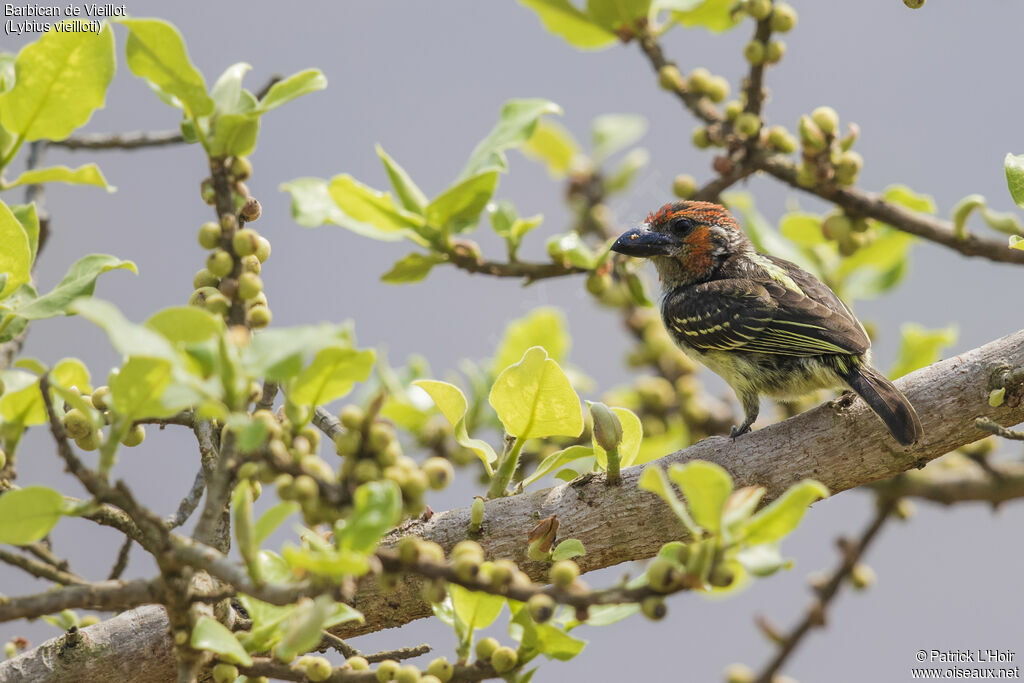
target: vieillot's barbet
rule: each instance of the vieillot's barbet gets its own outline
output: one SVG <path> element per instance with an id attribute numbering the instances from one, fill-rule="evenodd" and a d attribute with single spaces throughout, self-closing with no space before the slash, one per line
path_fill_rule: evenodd
<path id="1" fill-rule="evenodd" d="M 718 374 L 732 387 L 743 406 L 745 420 L 730 433 L 734 438 L 749 431 L 759 412 L 759 398 L 762 394 L 786 400 L 798 398 L 814 390 L 848 386 L 866 401 L 901 445 L 911 445 L 924 435 L 920 419 L 907 398 L 870 363 L 870 339 L 848 306 L 820 280 L 788 261 L 758 252 L 728 211 L 715 203 L 678 200 L 649 215 L 644 224 L 621 235 L 611 249 L 626 255 L 649 258 L 658 270 L 663 288 L 662 319 L 673 340 L 683 351 Z"/>

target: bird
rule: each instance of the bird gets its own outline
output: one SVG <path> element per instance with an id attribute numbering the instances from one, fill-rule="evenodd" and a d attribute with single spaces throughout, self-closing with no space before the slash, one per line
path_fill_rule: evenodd
<path id="1" fill-rule="evenodd" d="M 871 407 L 897 442 L 906 447 L 923 438 L 923 427 L 914 406 L 885 376 L 870 364 L 870 339 L 851 309 L 826 284 L 791 262 L 757 251 L 728 210 L 718 204 L 700 201 L 674 201 L 647 216 L 646 221 L 618 237 L 611 248 L 620 254 L 651 259 L 659 274 L 662 288 L 661 316 L 668 333 L 679 348 L 723 378 L 733 389 L 744 410 L 744 422 L 730 431 L 733 439 L 750 431 L 758 415 L 761 394 L 791 401 L 818 389 L 849 387 Z"/>

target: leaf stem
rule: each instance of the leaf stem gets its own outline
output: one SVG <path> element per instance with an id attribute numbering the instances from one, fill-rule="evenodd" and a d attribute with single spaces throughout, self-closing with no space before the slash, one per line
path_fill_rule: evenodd
<path id="1" fill-rule="evenodd" d="M 498 468 L 492 479 L 488 493 L 489 498 L 505 497 L 507 488 L 518 465 L 520 454 L 525 443 L 524 439 L 513 437 L 506 437 L 506 447 L 502 454 Z"/>
<path id="2" fill-rule="evenodd" d="M 0 158 L 0 171 L 2 171 L 14 158 L 25 140 L 25 134 L 21 133 L 16 139 L 14 144 L 7 155 Z"/>
<path id="3" fill-rule="evenodd" d="M 607 460 L 607 476 L 606 481 L 608 485 L 621 485 L 620 460 L 618 447 L 606 450 Z"/>

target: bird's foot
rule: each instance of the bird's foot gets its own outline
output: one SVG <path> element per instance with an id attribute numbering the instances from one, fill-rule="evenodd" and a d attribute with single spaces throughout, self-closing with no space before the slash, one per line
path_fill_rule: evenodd
<path id="1" fill-rule="evenodd" d="M 850 407 L 858 396 L 852 391 L 846 390 L 838 397 L 832 401 L 830 405 L 837 410 L 842 410 Z"/>
<path id="2" fill-rule="evenodd" d="M 738 437 L 751 431 L 751 427 L 750 424 L 744 424 L 739 427 L 732 426 L 730 430 L 730 438 L 734 441 Z"/>

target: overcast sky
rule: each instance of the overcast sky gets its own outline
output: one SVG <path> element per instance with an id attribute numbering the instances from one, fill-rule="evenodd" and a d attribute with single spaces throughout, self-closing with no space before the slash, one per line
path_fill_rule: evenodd
<path id="1" fill-rule="evenodd" d="M 237 60 L 253 64 L 247 83 L 255 89 L 270 75 L 317 66 L 328 76 L 330 87 L 265 116 L 249 185 L 265 207 L 257 228 L 273 242 L 273 255 L 262 273 L 277 325 L 353 318 L 361 345 L 385 348 L 395 363 L 418 351 L 439 374 L 463 357 L 487 358 L 506 323 L 540 304 L 558 304 L 568 315 L 574 340 L 571 359 L 606 387 L 632 377 L 621 361 L 628 344 L 616 318 L 594 307 L 578 279 L 562 279 L 530 287 L 439 268 L 419 286 L 387 286 L 377 280 L 409 247 L 369 241 L 334 227 L 310 231 L 293 224 L 280 183 L 298 177 L 349 173 L 375 187 L 387 186 L 373 147 L 379 141 L 431 195 L 454 179 L 474 144 L 487 133 L 505 99 L 546 96 L 564 107 L 563 124 L 584 140 L 592 117 L 607 112 L 642 113 L 651 124 L 644 141 L 653 161 L 634 191 L 613 207 L 624 228 L 670 197 L 671 178 L 682 171 L 706 180 L 711 156 L 688 145 L 695 123 L 658 84 L 635 45 L 581 54 L 545 31 L 531 11 L 513 2 L 338 2 L 260 3 L 233 1 L 163 3 L 135 1 L 126 6 L 130 15 L 167 17 L 184 32 L 194 61 L 210 82 Z M 1024 152 L 1024 95 L 1018 77 L 1024 4 L 1007 0 L 933 1 L 916 13 L 897 0 L 794 3 L 801 16 L 781 66 L 768 70 L 768 121 L 795 128 L 797 116 L 825 103 L 861 126 L 862 186 L 877 191 L 896 181 L 933 195 L 943 215 L 966 194 L 981 193 L 998 209 L 1012 209 L 1001 166 L 1004 154 Z M 1024 656 L 1020 587 L 1024 507 L 1014 502 L 997 513 L 974 505 L 948 510 L 923 504 L 915 521 L 887 528 L 868 559 L 879 575 L 879 585 L 864 594 L 845 593 L 836 602 L 826 631 L 811 636 L 785 671 L 803 681 L 907 681 L 917 649 L 1003 648 Z M 106 252 L 137 261 L 141 274 L 112 273 L 96 289 L 137 321 L 161 307 L 185 303 L 205 255 L 195 242 L 196 227 L 210 215 L 198 194 L 205 159 L 195 146 L 130 153 L 50 152 L 49 163 L 98 162 L 118 193 L 55 186 L 46 194 L 54 232 L 37 268 L 38 284 L 48 290 L 83 253 Z M 774 651 L 753 625 L 752 615 L 763 612 L 784 627 L 793 623 L 809 601 L 806 575 L 836 562 L 834 537 L 858 532 L 871 513 L 870 496 L 854 491 L 818 504 L 783 548 L 797 566 L 724 602 L 679 595 L 669 601 L 669 618 L 657 625 L 637 617 L 616 627 L 579 629 L 592 644 L 572 663 L 545 663 L 534 680 L 618 680 L 642 672 L 651 680 L 714 681 L 731 661 L 759 666 Z M 901 323 L 959 327 L 955 354 L 1020 328 L 1020 269 L 964 258 L 936 245 L 918 244 L 906 283 L 884 299 L 857 303 L 860 318 L 877 324 L 876 360 L 883 370 L 894 362 Z M 198 466 L 192 435 L 167 429 L 123 457 L 118 470 L 153 508 L 168 513 L 187 489 Z M 120 64 L 104 108 L 88 123 L 88 131 L 156 130 L 176 127 L 176 117 L 123 64 L 124 30 L 116 30 Z M 563 189 L 539 166 L 514 153 L 498 192 L 526 214 L 544 213 L 545 225 L 529 238 L 524 254 L 542 254 L 545 236 L 566 229 Z M 119 360 L 102 333 L 82 320 L 68 319 L 36 323 L 24 353 L 51 362 L 70 354 L 85 359 L 99 379 Z M 679 28 L 665 38 L 666 52 L 686 70 L 701 64 L 737 83 L 746 69 L 740 52 L 752 29 L 749 23 L 721 37 Z M 106 577 L 119 538 L 86 522 L 65 519 L 53 534 L 57 550 L 89 578 Z M 59 469 L 51 443 L 34 429 L 19 456 L 19 484 L 46 483 L 80 491 Z M 453 637 L 437 624 L 421 622 L 354 642 L 363 651 L 428 642 L 453 656 Z M 773 222 L 790 204 L 821 211 L 822 205 L 768 179 L 747 184 Z M 58 634 L 48 625 L 0 624 L 0 641 L 24 634 L 35 643 Z M 0 566 L 1 592 L 12 596 L 45 587 Z M 434 509 L 469 504 L 471 491 L 464 487 L 431 500 Z M 151 576 L 153 564 L 136 550 L 127 575 Z M 623 565 L 587 578 L 594 586 L 636 568 Z M 3 35 L 0 49 L 16 51 L 26 39 Z M 504 617 L 493 630 L 506 641 Z"/>

